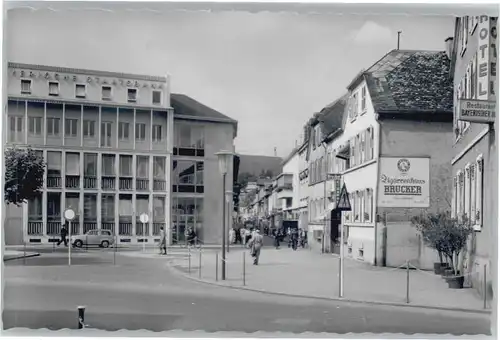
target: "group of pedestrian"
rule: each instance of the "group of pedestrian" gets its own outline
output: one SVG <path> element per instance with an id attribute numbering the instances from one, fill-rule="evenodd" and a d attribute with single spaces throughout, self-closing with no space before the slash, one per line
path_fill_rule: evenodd
<path id="1" fill-rule="evenodd" d="M 307 232 L 300 228 L 288 228 L 285 234 L 284 228 L 279 228 L 281 229 L 276 229 L 272 231 L 272 235 L 274 238 L 274 245 L 276 249 L 280 249 L 280 243 L 284 241 L 285 237 L 288 237 L 288 247 L 296 251 L 299 245 L 303 248 L 305 248 L 307 244 Z"/>

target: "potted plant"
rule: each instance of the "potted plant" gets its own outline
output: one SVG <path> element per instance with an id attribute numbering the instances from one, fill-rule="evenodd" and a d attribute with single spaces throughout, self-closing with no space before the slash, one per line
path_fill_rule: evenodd
<path id="1" fill-rule="evenodd" d="M 459 259 L 466 247 L 468 238 L 473 231 L 469 218 L 465 215 L 460 218 L 444 218 L 441 222 L 443 242 L 443 252 L 447 257 L 452 268 L 452 270 L 446 273 L 449 274 L 446 279 L 450 288 L 459 289 L 463 288 L 464 276 L 459 267 Z"/>
<path id="2" fill-rule="evenodd" d="M 443 218 L 445 213 L 436 213 L 432 214 L 423 214 L 416 216 L 412 217 L 411 222 L 421 234 L 424 244 L 433 249 L 437 251 L 438 255 L 439 261 L 434 263 L 434 270 L 435 274 L 442 274 L 446 269 L 451 268 L 445 261 L 444 255 L 442 231 L 439 226 L 439 221 Z"/>

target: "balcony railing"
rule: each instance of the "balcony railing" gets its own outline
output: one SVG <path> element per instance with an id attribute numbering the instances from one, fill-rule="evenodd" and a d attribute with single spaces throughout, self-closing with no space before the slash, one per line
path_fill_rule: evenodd
<path id="1" fill-rule="evenodd" d="M 80 232 L 80 227 L 79 216 L 74 217 L 76 218 L 71 223 L 71 234 L 74 235 L 80 235 L 81 231 Z"/>
<path id="2" fill-rule="evenodd" d="M 84 188 L 87 189 L 96 189 L 97 187 L 97 178 L 94 176 L 84 176 Z"/>
<path id="3" fill-rule="evenodd" d="M 79 189 L 80 187 L 80 176 L 68 175 L 66 177 L 65 187 L 71 189 Z"/>
<path id="4" fill-rule="evenodd" d="M 156 191 L 166 191 L 166 182 L 165 180 L 161 180 L 155 179 L 153 183 L 153 190 Z"/>
<path id="5" fill-rule="evenodd" d="M 103 190 L 115 190 L 115 183 L 116 181 L 115 176 L 102 176 L 102 184 L 101 186 Z"/>
<path id="6" fill-rule="evenodd" d="M 43 223 L 41 215 L 40 217 L 29 217 L 28 224 L 28 235 L 43 235 Z"/>
<path id="7" fill-rule="evenodd" d="M 90 230 L 96 230 L 97 228 L 97 222 L 96 220 L 92 220 L 84 219 L 83 228 L 83 234 L 85 234 Z"/>
<path id="8" fill-rule="evenodd" d="M 104 220 L 103 220 L 101 224 L 101 229 L 104 230 L 109 230 L 114 236 L 115 224 L 115 223 L 110 221 Z"/>
<path id="9" fill-rule="evenodd" d="M 122 190 L 133 190 L 133 178 L 131 177 L 119 177 L 119 189 Z"/>
<path id="10" fill-rule="evenodd" d="M 50 217 L 49 215 L 47 223 L 47 235 L 55 236 L 56 235 L 60 235 L 61 227 L 61 222 L 60 217 Z"/>
<path id="11" fill-rule="evenodd" d="M 162 226 L 165 231 L 166 224 L 164 223 L 154 222 L 153 225 L 153 236 L 157 236 L 160 235 L 160 229 Z"/>
<path id="12" fill-rule="evenodd" d="M 149 189 L 149 179 L 136 179 L 136 190 L 139 191 L 148 191 Z"/>
<path id="13" fill-rule="evenodd" d="M 149 223 L 144 224 L 139 221 L 141 220 L 137 220 L 136 223 L 136 235 L 139 236 L 149 236 Z"/>
<path id="14" fill-rule="evenodd" d="M 127 235 L 131 236 L 133 233 L 132 234 L 133 228 L 132 222 L 131 220 L 129 221 L 121 220 L 119 223 L 119 229 L 118 231 L 119 235 Z"/>
<path id="15" fill-rule="evenodd" d="M 61 177 L 59 176 L 51 175 L 47 177 L 47 187 L 50 188 L 61 188 Z"/>

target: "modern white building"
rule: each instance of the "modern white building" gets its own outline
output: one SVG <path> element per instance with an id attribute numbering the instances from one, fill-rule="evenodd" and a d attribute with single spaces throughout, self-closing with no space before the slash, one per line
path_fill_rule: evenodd
<path id="1" fill-rule="evenodd" d="M 193 227 L 205 243 L 218 243 L 221 239 L 219 224 L 222 219 L 222 205 L 217 198 L 222 197 L 222 177 L 219 173 L 216 152 L 223 150 L 233 150 L 233 140 L 236 136 L 237 122 L 185 95 L 171 93 L 168 77 L 127 74 L 36 65 L 9 63 L 7 73 L 7 103 L 4 115 L 4 148 L 30 146 L 43 157 L 47 164 L 42 194 L 21 207 L 5 206 L 4 232 L 6 244 L 43 243 L 53 242 L 59 237 L 65 209 L 70 207 L 78 214 L 71 227 L 72 234 L 81 234 L 93 229 L 110 231 L 120 243 L 153 243 L 158 238 L 161 227 L 167 228 L 169 243 L 183 242 L 185 228 Z M 141 213 L 148 213 L 150 222 L 143 226 L 138 220 Z M 231 187 L 232 169 L 230 165 L 226 186 Z"/>

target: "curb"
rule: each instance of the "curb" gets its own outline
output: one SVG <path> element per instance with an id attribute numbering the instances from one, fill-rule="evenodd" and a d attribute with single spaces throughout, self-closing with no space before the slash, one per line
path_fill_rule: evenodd
<path id="1" fill-rule="evenodd" d="M 172 259 L 166 262 L 168 269 L 176 275 L 181 276 L 192 281 L 214 286 L 232 289 L 256 292 L 271 295 L 299 298 L 304 298 L 325 301 L 335 301 L 360 304 L 400 307 L 412 309 L 413 308 L 417 308 L 440 311 L 448 311 L 469 313 L 487 315 L 491 315 L 492 311 L 488 310 L 470 309 L 422 305 L 393 302 L 373 301 L 368 301 L 345 298 L 326 297 L 298 294 L 294 294 L 278 292 L 240 286 L 236 286 L 228 284 L 222 284 L 212 281 L 200 279 L 183 272 L 181 270 L 174 268 Z"/>
<path id="2" fill-rule="evenodd" d="M 3 261 L 5 262 L 6 261 L 21 259 L 26 258 L 30 258 L 40 256 L 40 253 L 33 253 L 35 254 L 23 255 L 18 255 L 11 257 L 4 257 Z"/>

